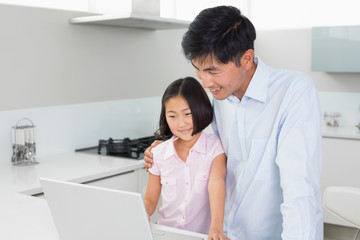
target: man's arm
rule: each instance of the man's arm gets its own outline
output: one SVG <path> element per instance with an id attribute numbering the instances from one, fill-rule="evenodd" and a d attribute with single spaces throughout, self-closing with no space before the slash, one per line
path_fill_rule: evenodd
<path id="1" fill-rule="evenodd" d="M 283 218 L 283 228 L 282 239 L 318 239 L 322 233 L 322 211 L 320 185 L 322 149 L 321 151 L 321 126 L 319 105 L 315 88 L 311 85 L 307 85 L 304 89 L 296 91 L 293 95 L 279 133 L 276 163 L 278 165 L 280 173 L 280 184 L 283 191 L 283 202 L 280 207 Z"/>

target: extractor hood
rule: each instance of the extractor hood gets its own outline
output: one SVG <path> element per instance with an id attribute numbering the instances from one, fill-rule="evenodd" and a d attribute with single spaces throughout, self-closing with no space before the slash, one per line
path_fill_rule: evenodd
<path id="1" fill-rule="evenodd" d="M 74 18 L 70 20 L 70 23 L 75 24 L 85 24 L 102 25 L 131 28 L 137 28 L 155 30 L 176 29 L 187 28 L 190 22 L 171 18 L 160 17 L 160 0 L 127 0 L 114 2 L 120 5 L 118 6 L 108 6 L 107 9 L 103 8 L 98 8 L 98 11 L 93 9 L 92 12 L 101 13 L 96 15 Z M 100 6 L 100 4 L 104 4 L 104 1 L 100 0 L 90 0 L 94 6 Z M 119 9 L 119 12 L 115 11 Z"/>
<path id="2" fill-rule="evenodd" d="M 190 22 L 181 20 L 166 18 L 159 17 L 151 15 L 146 15 L 134 13 L 130 13 L 126 14 L 108 14 L 89 16 L 74 18 L 70 19 L 70 23 L 77 24 L 85 24 L 102 25 L 122 27 L 133 28 L 137 28 L 155 30 L 176 29 L 187 28 Z"/>

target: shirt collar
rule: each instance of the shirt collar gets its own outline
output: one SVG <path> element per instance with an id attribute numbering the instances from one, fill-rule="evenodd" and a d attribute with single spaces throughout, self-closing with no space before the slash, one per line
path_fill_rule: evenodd
<path id="1" fill-rule="evenodd" d="M 206 154 L 207 150 L 206 152 L 206 137 L 205 133 L 201 132 L 199 139 L 197 140 L 192 149 L 200 153 L 205 154 Z"/>
<path id="2" fill-rule="evenodd" d="M 196 142 L 192 148 L 192 150 L 194 150 L 200 153 L 206 154 L 206 138 L 205 133 L 201 132 L 199 139 Z M 164 159 L 167 159 L 174 155 L 176 155 L 176 152 L 174 146 L 174 141 L 175 141 L 180 137 L 178 137 L 174 135 L 170 138 L 169 142 L 169 146 L 166 149 L 164 155 Z"/>
<path id="3" fill-rule="evenodd" d="M 257 64 L 257 67 L 253 76 L 244 95 L 244 97 L 252 98 L 261 102 L 265 102 L 267 98 L 268 92 L 269 76 L 270 74 L 269 67 L 262 62 L 259 58 L 255 56 L 254 59 L 255 64 Z M 235 95 L 232 95 L 228 97 L 228 101 L 235 102 L 233 101 L 239 102 L 239 101 Z"/>

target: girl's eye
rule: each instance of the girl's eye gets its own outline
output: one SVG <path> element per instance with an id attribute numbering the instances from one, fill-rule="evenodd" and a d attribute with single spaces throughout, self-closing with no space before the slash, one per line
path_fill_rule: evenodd
<path id="1" fill-rule="evenodd" d="M 184 115 L 188 116 L 193 115 L 191 113 L 187 113 Z"/>
<path id="2" fill-rule="evenodd" d="M 174 115 L 170 115 L 167 117 L 171 118 L 175 118 L 175 116 Z"/>

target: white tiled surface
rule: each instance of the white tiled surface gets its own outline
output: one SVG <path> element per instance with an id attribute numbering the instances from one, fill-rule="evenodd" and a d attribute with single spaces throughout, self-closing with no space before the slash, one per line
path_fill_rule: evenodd
<path id="1" fill-rule="evenodd" d="M 74 149 L 98 145 L 98 139 L 107 139 L 111 137 L 115 139 L 121 139 L 126 137 L 135 138 L 153 135 L 157 128 L 161 105 L 160 97 L 149 98 L 124 100 L 104 102 L 88 103 L 36 108 L 9 110 L 11 111 L 0 111 L 0 163 L 10 162 L 12 151 L 11 139 L 12 141 L 11 130 L 20 119 L 25 117 L 31 119 L 35 125 L 35 137 L 37 153 L 38 156 L 45 156 L 74 151 Z"/>
<path id="2" fill-rule="evenodd" d="M 338 112 L 342 115 L 339 119 L 339 125 L 342 127 L 353 127 L 360 122 L 360 93 L 356 92 L 350 93 L 352 92 L 318 92 L 322 111 L 322 115 L 323 117 L 325 112 Z"/>

